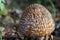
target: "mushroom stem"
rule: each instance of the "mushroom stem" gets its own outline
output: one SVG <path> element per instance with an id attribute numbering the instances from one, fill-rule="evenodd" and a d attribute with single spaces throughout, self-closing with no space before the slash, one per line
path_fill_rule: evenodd
<path id="1" fill-rule="evenodd" d="M 51 37 L 50 40 L 53 40 L 53 35 L 49 36 Z"/>
<path id="2" fill-rule="evenodd" d="M 50 39 L 49 38 L 48 34 L 47 36 L 46 34 L 46 40 Z"/>
<path id="3" fill-rule="evenodd" d="M 38 40 L 44 40 L 44 37 L 42 37 Z"/>

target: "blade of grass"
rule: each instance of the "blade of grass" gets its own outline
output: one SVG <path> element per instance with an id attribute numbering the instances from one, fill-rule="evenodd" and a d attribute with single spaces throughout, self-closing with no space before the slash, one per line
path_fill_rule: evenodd
<path id="1" fill-rule="evenodd" d="M 2 40 L 2 32 L 0 32 L 0 40 Z"/>
<path id="2" fill-rule="evenodd" d="M 56 9 L 52 1 L 53 0 L 49 0 L 51 5 L 51 11 L 53 12 L 54 16 L 55 18 L 56 16 Z"/>

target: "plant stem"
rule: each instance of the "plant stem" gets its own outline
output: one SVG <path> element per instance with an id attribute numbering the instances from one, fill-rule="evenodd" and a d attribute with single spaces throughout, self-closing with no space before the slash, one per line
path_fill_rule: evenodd
<path id="1" fill-rule="evenodd" d="M 0 40 L 2 40 L 2 32 L 0 32 Z"/>

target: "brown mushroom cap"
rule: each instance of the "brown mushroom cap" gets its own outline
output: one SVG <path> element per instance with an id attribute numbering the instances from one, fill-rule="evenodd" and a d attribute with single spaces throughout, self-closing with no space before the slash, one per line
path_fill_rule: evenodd
<path id="1" fill-rule="evenodd" d="M 43 6 L 39 4 L 33 4 L 28 7 L 26 9 L 23 13 L 23 14 L 20 21 L 20 25 L 19 29 L 21 33 L 27 36 L 29 35 L 32 36 L 42 36 L 49 35 L 54 31 L 55 27 L 54 28 L 55 24 L 54 21 L 50 12 Z"/>

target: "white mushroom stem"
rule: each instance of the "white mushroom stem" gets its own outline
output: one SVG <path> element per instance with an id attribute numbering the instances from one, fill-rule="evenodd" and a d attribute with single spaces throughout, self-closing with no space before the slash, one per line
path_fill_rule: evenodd
<path id="1" fill-rule="evenodd" d="M 44 40 L 45 37 L 42 37 L 38 40 Z"/>
<path id="2" fill-rule="evenodd" d="M 46 40 L 50 39 L 49 38 L 48 34 L 47 36 L 46 34 Z"/>
<path id="3" fill-rule="evenodd" d="M 53 40 L 53 35 L 49 36 L 52 38 L 49 40 Z"/>

